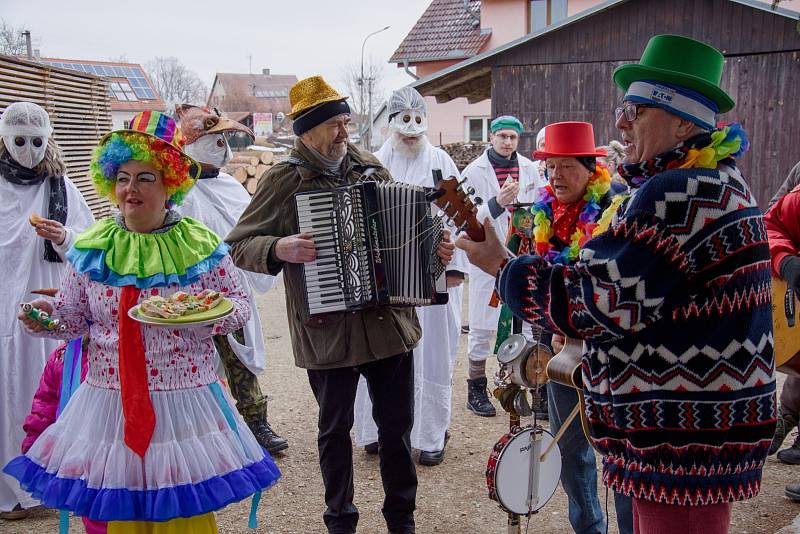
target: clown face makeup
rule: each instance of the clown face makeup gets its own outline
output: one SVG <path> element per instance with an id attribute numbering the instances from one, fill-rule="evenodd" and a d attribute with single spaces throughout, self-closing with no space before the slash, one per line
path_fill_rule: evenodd
<path id="1" fill-rule="evenodd" d="M 427 119 L 424 113 L 416 110 L 404 110 L 395 115 L 389 123 L 390 128 L 395 132 L 408 137 L 417 137 L 425 133 L 427 129 Z"/>
<path id="2" fill-rule="evenodd" d="M 224 166 L 230 160 L 232 156 L 230 148 L 223 134 L 209 134 L 201 137 L 192 143 L 185 146 L 184 150 L 186 154 L 199 162 L 219 168 Z"/>
<path id="3" fill-rule="evenodd" d="M 44 159 L 47 146 L 48 138 L 44 136 L 10 135 L 4 135 L 2 138 L 5 146 L 12 158 L 18 163 L 24 167 L 31 169 L 38 165 Z"/>

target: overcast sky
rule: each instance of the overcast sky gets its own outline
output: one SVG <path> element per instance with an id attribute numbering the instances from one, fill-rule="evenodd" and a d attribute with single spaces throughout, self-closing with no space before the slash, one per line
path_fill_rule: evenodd
<path id="1" fill-rule="evenodd" d="M 368 1 L 304 0 L 194 0 L 139 1 L 57 0 L 0 0 L 0 17 L 13 26 L 31 29 L 35 47 L 40 48 L 42 56 L 74 59 L 97 60 L 119 59 L 122 55 L 131 62 L 144 64 L 156 56 L 175 56 L 198 74 L 210 88 L 216 72 L 248 72 L 250 53 L 253 73 L 269 67 L 274 74 L 296 74 L 300 79 L 319 73 L 341 91 L 341 73 L 347 64 L 360 64 L 362 42 L 367 35 L 388 25 L 391 29 L 368 38 L 364 55 L 384 64 L 384 88 L 389 91 L 409 83 L 412 79 L 394 65 L 385 63 L 428 5 L 431 0 L 372 0 Z"/>

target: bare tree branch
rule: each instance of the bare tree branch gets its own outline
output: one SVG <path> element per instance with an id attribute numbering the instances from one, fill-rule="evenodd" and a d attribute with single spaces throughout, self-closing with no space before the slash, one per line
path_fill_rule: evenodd
<path id="1" fill-rule="evenodd" d="M 385 92 L 383 88 L 384 74 L 384 64 L 371 57 L 364 61 L 363 102 L 362 101 L 361 67 L 361 63 L 352 63 L 345 66 L 341 69 L 339 80 L 346 94 L 351 97 L 349 102 L 355 118 L 359 118 L 359 123 L 364 124 L 368 121 L 370 80 L 372 91 L 372 108 L 373 114 L 379 109 L 385 98 Z"/>
<path id="2" fill-rule="evenodd" d="M 197 104 L 205 104 L 208 89 L 196 73 L 190 70 L 175 57 L 157 57 L 144 66 L 160 97 L 167 103 L 169 112 L 173 110 L 176 104 L 184 103 Z"/>
<path id="3" fill-rule="evenodd" d="M 23 55 L 27 53 L 25 39 L 22 33 L 25 28 L 17 28 L 10 25 L 4 20 L 0 19 L 0 53 L 8 55 Z"/>

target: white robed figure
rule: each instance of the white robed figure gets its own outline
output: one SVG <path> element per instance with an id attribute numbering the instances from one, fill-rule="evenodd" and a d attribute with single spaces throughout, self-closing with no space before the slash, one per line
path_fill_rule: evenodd
<path id="1" fill-rule="evenodd" d="M 31 289 L 59 287 L 64 268 L 63 256 L 77 235 L 95 221 L 85 200 L 74 184 L 64 176 L 66 169 L 60 151 L 52 138 L 52 128 L 46 111 L 38 105 L 27 102 L 19 102 L 8 106 L 0 118 L 0 292 L 4 302 L 0 318 L 0 405 L 4 414 L 0 418 L 0 467 L 18 455 L 24 437 L 23 422 L 31 408 L 31 403 L 49 354 L 59 346 L 59 341 L 29 336 L 23 331 L 21 322 L 16 319 L 19 304 L 31 300 Z M 19 519 L 27 514 L 27 509 L 40 504 L 21 489 L 18 480 L 0 473 L 0 518 Z M 33 228 L 28 220 L 34 213 L 44 218 Z"/>
<path id="2" fill-rule="evenodd" d="M 220 170 L 231 160 L 233 154 L 225 136 L 240 132 L 251 137 L 253 133 L 246 127 L 207 108 L 186 104 L 175 106 L 181 129 L 187 140 L 185 148 L 186 153 L 202 164 L 202 171 L 199 179 L 181 204 L 175 208 L 180 214 L 199 220 L 224 239 L 233 228 L 251 200 L 249 193 L 236 179 Z M 246 271 L 236 268 L 242 286 L 249 297 L 251 313 L 250 318 L 242 329 L 244 343 L 240 343 L 232 333 L 226 336 L 230 349 L 249 372 L 237 371 L 222 353 L 219 363 L 228 377 L 232 393 L 237 402 L 237 407 L 261 445 L 273 454 L 288 448 L 288 441 L 276 434 L 267 421 L 266 396 L 262 392 L 256 376 L 266 370 L 266 349 L 255 294 L 264 294 L 274 286 L 277 278 L 270 275 Z M 242 398 L 241 391 L 248 391 L 246 398 Z"/>
<path id="3" fill-rule="evenodd" d="M 451 416 L 451 378 L 457 354 L 461 320 L 462 282 L 466 268 L 466 259 L 461 251 L 457 251 L 447 270 L 449 300 L 447 304 L 415 308 L 422 330 L 422 337 L 414 351 L 415 393 L 415 416 L 411 436 L 411 446 L 421 451 L 420 462 L 425 465 L 438 465 L 443 459 L 447 431 Z M 444 178 L 452 176 L 460 178 L 457 167 L 447 153 L 431 144 L 424 134 L 427 128 L 425 100 L 415 89 L 405 87 L 393 93 L 388 102 L 390 136 L 375 156 L 389 170 L 395 181 L 434 188 L 432 169 L 440 169 Z M 358 447 L 378 443 L 377 428 L 372 417 L 372 406 L 363 376 L 358 385 L 355 407 L 355 440 Z"/>

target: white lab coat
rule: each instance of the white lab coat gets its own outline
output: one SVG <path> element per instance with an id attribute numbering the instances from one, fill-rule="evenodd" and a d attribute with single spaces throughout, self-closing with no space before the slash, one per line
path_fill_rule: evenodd
<path id="1" fill-rule="evenodd" d="M 0 176 L 0 278 L 0 293 L 3 299 L 3 307 L 0 313 L 0 418 L 0 467 L 20 454 L 20 445 L 24 437 L 22 425 L 25 417 L 29 414 L 33 397 L 49 354 L 59 346 L 60 341 L 33 337 L 27 334 L 16 317 L 20 303 L 29 301 L 37 296 L 30 293 L 32 289 L 59 287 L 66 263 L 50 263 L 43 259 L 44 240 L 38 236 L 27 220 L 34 213 L 47 217 L 49 179 L 40 185 L 26 186 L 13 184 Z M 68 213 L 65 226 L 69 235 L 61 247 L 53 246 L 61 256 L 80 232 L 94 223 L 94 218 L 83 196 L 69 179 L 65 179 Z M 19 502 L 24 509 L 39 504 L 27 493 L 22 491 L 18 481 L 0 473 L 0 511 L 9 511 Z"/>
<path id="2" fill-rule="evenodd" d="M 449 300 L 446 305 L 429 306 L 416 308 L 422 330 L 422 338 L 414 351 L 415 409 L 411 440 L 412 447 L 426 451 L 435 451 L 443 449 L 445 432 L 449 426 L 451 413 L 451 385 L 452 373 L 458 351 L 461 315 L 462 286 L 448 289 Z M 444 179 L 453 176 L 460 178 L 457 168 L 447 153 L 426 141 L 427 146 L 418 157 L 411 159 L 395 151 L 391 137 L 376 154 L 381 163 L 388 169 L 395 181 L 433 187 L 432 169 L 441 169 Z M 372 405 L 367 391 L 366 382 L 362 376 L 359 382 L 355 406 L 355 441 L 359 447 L 378 440 L 377 428 L 372 418 Z M 467 262 L 463 251 L 457 250 L 452 262 L 446 269 L 466 272 Z"/>
<path id="3" fill-rule="evenodd" d="M 492 308 L 489 304 L 494 288 L 495 278 L 470 264 L 468 268 L 469 280 L 469 323 L 471 331 L 475 329 L 496 331 L 501 307 Z M 467 183 L 475 189 L 474 196 L 482 199 L 477 216 L 480 223 L 487 217 L 491 218 L 488 201 L 499 193 L 500 189 L 497 177 L 485 151 L 484 153 L 466 167 L 462 173 Z M 518 153 L 519 175 L 519 193 L 517 198 L 519 202 L 533 202 L 535 190 L 545 185 L 545 181 L 539 176 L 538 165 Z M 508 212 L 504 211 L 497 219 L 493 219 L 493 226 L 501 241 L 505 241 L 507 235 L 510 217 Z"/>
<path id="4" fill-rule="evenodd" d="M 220 172 L 216 178 L 207 178 L 198 180 L 181 205 L 176 207 L 177 211 L 183 215 L 199 220 L 224 239 L 237 222 L 244 210 L 250 204 L 250 194 L 230 175 Z M 251 316 L 243 328 L 244 332 L 245 345 L 239 344 L 231 334 L 227 336 L 232 348 L 240 360 L 255 374 L 261 373 L 266 368 L 266 351 L 258 311 L 253 292 L 266 293 L 275 283 L 275 276 L 245 271 L 237 268 L 242 285 L 250 298 Z"/>

